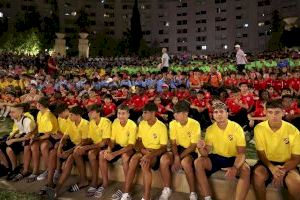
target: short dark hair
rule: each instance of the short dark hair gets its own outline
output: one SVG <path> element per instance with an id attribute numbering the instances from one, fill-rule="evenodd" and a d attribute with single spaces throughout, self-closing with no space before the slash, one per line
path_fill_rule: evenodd
<path id="1" fill-rule="evenodd" d="M 292 99 L 294 97 L 292 95 L 286 94 L 282 96 L 282 101 L 284 98 L 288 98 Z"/>
<path id="2" fill-rule="evenodd" d="M 267 109 L 272 108 L 278 108 L 282 109 L 283 105 L 282 107 L 282 103 L 281 100 L 273 100 L 275 101 L 271 101 L 267 102 L 266 107 Z"/>
<path id="3" fill-rule="evenodd" d="M 58 115 L 62 113 L 66 110 L 68 109 L 68 105 L 64 103 L 60 103 L 62 104 L 57 104 L 54 110 L 54 112 L 57 116 Z"/>
<path id="4" fill-rule="evenodd" d="M 183 112 L 189 112 L 189 107 L 190 107 L 189 103 L 183 100 L 181 101 L 180 101 L 174 105 L 174 113 Z"/>
<path id="5" fill-rule="evenodd" d="M 240 84 L 239 82 L 239 87 L 241 87 L 243 85 L 247 85 L 248 88 L 249 86 L 247 82 L 241 82 Z"/>
<path id="6" fill-rule="evenodd" d="M 50 103 L 49 98 L 47 97 L 41 97 L 38 102 L 38 103 L 42 105 L 43 107 L 48 108 L 48 107 Z"/>
<path id="7" fill-rule="evenodd" d="M 102 106 L 100 105 L 94 104 L 90 106 L 89 105 L 88 110 L 89 112 L 94 111 L 98 113 L 101 113 L 102 111 Z"/>
<path id="8" fill-rule="evenodd" d="M 77 115 L 81 115 L 80 116 L 84 115 L 85 111 L 84 108 L 83 108 L 79 106 L 74 106 L 76 107 L 72 107 L 70 110 L 70 113 Z"/>
<path id="9" fill-rule="evenodd" d="M 147 104 L 146 104 L 143 109 L 143 111 L 157 112 L 158 110 L 158 109 L 157 105 L 152 102 L 151 102 Z"/>
<path id="10" fill-rule="evenodd" d="M 129 106 L 122 104 L 119 106 L 118 105 L 118 110 L 124 110 L 128 112 L 130 111 L 130 110 Z"/>

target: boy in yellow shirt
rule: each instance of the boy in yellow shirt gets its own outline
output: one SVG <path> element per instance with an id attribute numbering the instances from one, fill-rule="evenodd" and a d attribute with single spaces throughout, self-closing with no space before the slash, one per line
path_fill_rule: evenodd
<path id="1" fill-rule="evenodd" d="M 236 189 L 235 198 L 237 200 L 242 200 L 246 199 L 250 184 L 250 168 L 245 161 L 246 139 L 242 127 L 233 121 L 228 120 L 228 113 L 226 105 L 221 102 L 216 102 L 213 106 L 213 117 L 216 122 L 207 128 L 205 137 L 205 141 L 201 140 L 196 144 L 201 155 L 194 163 L 196 172 L 196 176 L 199 186 L 199 190 L 204 198 L 206 200 L 212 200 L 212 194 L 208 180 L 208 177 L 219 170 L 225 171 L 225 177 L 229 179 L 233 179 L 238 176 L 239 177 Z"/>
<path id="2" fill-rule="evenodd" d="M 158 110 L 157 106 L 153 103 L 149 103 L 144 106 L 143 112 L 143 121 L 140 122 L 138 130 L 138 138 L 136 146 L 137 153 L 134 154 L 130 160 L 129 165 L 128 171 L 125 182 L 124 191 L 122 195 L 121 200 L 127 200 L 131 199 L 129 194 L 131 186 L 133 182 L 138 165 L 140 165 L 142 169 L 142 173 L 144 182 L 143 200 L 150 200 L 150 196 L 152 180 L 152 174 L 151 169 L 155 170 L 159 169 L 160 159 L 161 155 L 166 152 L 168 139 L 167 130 L 166 126 L 160 121 L 156 117 L 156 113 Z"/>
<path id="3" fill-rule="evenodd" d="M 39 155 L 39 151 L 41 151 L 43 161 L 45 168 L 46 169 L 48 168 L 48 164 L 49 160 L 48 159 L 50 150 L 54 148 L 55 144 L 60 140 L 61 136 L 57 134 L 58 128 L 58 124 L 56 116 L 50 111 L 48 107 L 50 104 L 49 100 L 47 97 L 43 97 L 38 101 L 37 105 L 37 109 L 39 110 L 37 117 L 37 123 L 38 133 L 37 137 L 33 138 L 32 145 L 31 144 L 32 147 L 33 155 L 35 154 Z M 43 180 L 47 178 L 48 172 L 49 171 L 45 170 L 43 173 L 38 176 L 34 176 L 37 175 L 33 173 L 31 176 L 31 181 L 35 181 L 35 177 L 38 180 Z M 39 164 L 39 156 L 35 157 L 36 156 L 33 156 L 33 162 Z"/>
<path id="4" fill-rule="evenodd" d="M 73 151 L 77 148 L 83 146 L 88 143 L 88 138 L 89 122 L 81 117 L 84 113 L 84 109 L 79 106 L 74 106 L 76 107 L 71 108 L 69 112 L 69 118 L 71 121 L 71 123 L 68 123 L 65 135 L 64 135 L 59 144 L 57 152 L 57 156 L 61 161 L 65 163 L 61 176 L 55 188 L 48 188 L 47 192 L 47 196 L 51 199 L 56 199 L 58 195 L 64 184 L 70 175 L 71 171 L 73 167 L 74 161 Z"/>
<path id="5" fill-rule="evenodd" d="M 103 181 L 101 186 L 98 189 L 95 194 L 95 198 L 101 198 L 105 190 L 108 186 L 108 164 L 113 163 L 121 158 L 122 158 L 122 161 L 125 180 L 127 175 L 129 166 L 129 161 L 134 152 L 134 146 L 136 142 L 137 129 L 137 125 L 133 121 L 129 119 L 129 107 L 125 105 L 118 106 L 117 115 L 117 119 L 115 119 L 112 125 L 112 134 L 110 139 L 110 143 L 107 149 L 100 152 L 99 159 L 99 163 L 100 169 L 102 176 Z M 117 192 L 112 195 L 112 200 L 120 200 L 122 193 L 119 189 Z"/>
<path id="6" fill-rule="evenodd" d="M 83 144 L 75 149 L 73 155 L 75 162 L 79 172 L 80 179 L 79 183 L 72 186 L 69 190 L 71 192 L 76 192 L 81 188 L 85 186 L 89 185 L 87 178 L 86 171 L 85 162 L 84 164 L 84 159 L 88 160 L 91 166 L 92 177 L 92 181 L 89 188 L 88 187 L 87 196 L 93 196 L 97 190 L 98 182 L 98 172 L 99 170 L 97 158 L 100 151 L 102 149 L 107 145 L 111 136 L 111 121 L 107 118 L 101 117 L 101 113 L 102 109 L 99 105 L 92 105 L 89 109 L 89 114 L 90 120 L 88 132 L 88 137 L 89 141 L 85 144 Z"/>
<path id="7" fill-rule="evenodd" d="M 253 172 L 253 184 L 257 199 L 264 200 L 266 199 L 266 186 L 270 183 L 277 187 L 285 186 L 288 191 L 290 199 L 299 199 L 300 187 L 300 175 L 297 166 L 300 162 L 300 137 L 299 130 L 291 124 L 282 120 L 283 115 L 282 104 L 280 101 L 274 101 L 272 102 L 268 102 L 266 106 L 266 112 L 267 121 L 262 122 L 255 127 L 254 132 L 257 153 L 259 158 L 259 160 L 255 166 Z"/>
<path id="8" fill-rule="evenodd" d="M 174 118 L 176 119 L 170 122 L 169 129 L 170 138 L 172 146 L 172 153 L 170 152 L 165 153 L 161 158 L 160 169 L 164 185 L 164 188 L 161 195 L 159 199 L 162 200 L 168 200 L 171 195 L 171 172 L 170 167 L 172 170 L 172 172 L 176 172 L 182 168 L 186 175 L 190 189 L 190 193 L 189 200 L 197 200 L 197 195 L 195 185 L 195 175 L 193 167 L 193 163 L 196 158 L 197 160 L 198 154 L 194 151 L 196 151 L 197 144 L 200 139 L 201 135 L 201 130 L 199 122 L 195 120 L 188 117 L 189 109 L 189 104 L 184 101 L 179 101 L 174 107 Z"/>
<path id="9" fill-rule="evenodd" d="M 50 150 L 49 157 L 49 161 L 47 172 L 48 170 L 47 184 L 40 190 L 39 194 L 42 195 L 46 194 L 47 189 L 50 188 L 54 188 L 55 184 L 57 181 L 60 175 L 61 167 L 61 163 L 57 156 L 57 151 L 59 144 L 58 142 L 52 150 Z M 58 104 L 55 109 L 54 113 L 58 116 L 58 124 L 59 128 L 58 133 L 59 134 L 63 136 L 66 135 L 66 131 L 69 124 L 73 122 L 69 119 L 69 112 L 68 105 L 66 104 Z"/>

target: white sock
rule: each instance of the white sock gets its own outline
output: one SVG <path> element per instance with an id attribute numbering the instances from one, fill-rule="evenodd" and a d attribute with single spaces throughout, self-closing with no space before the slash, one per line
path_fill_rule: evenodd
<path id="1" fill-rule="evenodd" d="M 207 196 L 203 198 L 205 199 L 203 200 L 212 200 L 211 196 Z"/>

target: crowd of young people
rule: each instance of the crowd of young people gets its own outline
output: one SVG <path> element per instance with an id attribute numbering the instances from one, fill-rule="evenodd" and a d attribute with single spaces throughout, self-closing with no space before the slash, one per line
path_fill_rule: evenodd
<path id="1" fill-rule="evenodd" d="M 250 168 L 245 161 L 246 136 L 254 137 L 259 160 L 252 173 L 253 183 L 258 199 L 266 199 L 266 185 L 272 182 L 275 186 L 286 186 L 292 200 L 298 198 L 300 178 L 297 166 L 300 160 L 300 144 L 299 127 L 300 112 L 299 105 L 300 85 L 299 66 L 275 68 L 268 68 L 263 66 L 261 70 L 252 70 L 241 73 L 220 72 L 211 64 L 209 73 L 191 69 L 189 72 L 139 73 L 131 75 L 122 70 L 117 73 L 94 69 L 80 69 L 72 73 L 62 70 L 52 77 L 41 69 L 31 74 L 21 68 L 6 68 L 4 76 L 0 78 L 1 98 L 1 117 L 10 116 L 14 121 L 12 132 L 2 140 L 0 148 L 1 171 L 10 181 L 18 181 L 24 179 L 29 182 L 47 179 L 47 184 L 41 189 L 40 194 L 55 198 L 61 194 L 62 189 L 74 165 L 79 169 L 79 182 L 69 187 L 69 192 L 75 192 L 87 187 L 87 196 L 101 198 L 109 186 L 108 173 L 108 165 L 122 158 L 125 185 L 113 195 L 113 199 L 131 199 L 130 192 L 137 169 L 141 167 L 144 183 L 143 199 L 150 200 L 151 194 L 152 170 L 159 170 L 162 177 L 164 187 L 160 199 L 169 199 L 172 192 L 172 173 L 181 169 L 185 172 L 190 189 L 189 199 L 197 199 L 199 194 L 206 200 L 212 199 L 212 193 L 207 178 L 218 170 L 226 171 L 225 176 L 230 179 L 238 177 L 236 199 L 245 199 L 250 185 Z M 91 166 L 92 180 L 88 181 L 85 166 L 88 162 Z M 24 151 L 22 166 L 16 155 Z M 45 171 L 40 174 L 40 159 L 43 160 Z M 201 131 L 206 134 L 202 140 Z"/>

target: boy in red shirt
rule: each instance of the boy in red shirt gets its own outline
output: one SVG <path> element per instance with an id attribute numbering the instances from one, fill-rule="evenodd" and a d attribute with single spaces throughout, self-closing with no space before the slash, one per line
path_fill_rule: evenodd
<path id="1" fill-rule="evenodd" d="M 103 112 L 103 113 L 105 117 L 111 119 L 109 120 L 114 120 L 116 113 L 117 108 L 115 104 L 112 101 L 112 97 L 111 95 L 107 95 L 104 97 Z"/>

